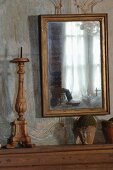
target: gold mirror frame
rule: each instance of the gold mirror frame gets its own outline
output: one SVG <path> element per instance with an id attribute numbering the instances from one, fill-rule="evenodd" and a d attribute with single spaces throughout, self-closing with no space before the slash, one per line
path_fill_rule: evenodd
<path id="1" fill-rule="evenodd" d="M 42 86 L 43 106 L 43 115 L 44 117 L 63 116 L 78 116 L 87 114 L 98 115 L 102 115 L 109 114 L 109 86 L 108 67 L 108 23 L 107 14 L 103 13 L 101 14 L 74 14 L 66 15 L 68 14 L 60 15 L 41 15 L 40 18 L 41 38 L 41 52 L 42 72 Z M 76 22 L 81 21 L 91 21 L 91 22 L 95 21 L 99 21 L 100 25 L 100 42 L 101 42 L 100 46 L 101 50 L 101 76 L 102 90 L 101 88 L 102 94 L 102 107 L 96 108 L 81 108 L 77 109 L 72 107 L 72 109 L 70 106 L 70 109 L 51 109 L 50 104 L 50 102 L 49 97 L 50 99 L 49 92 L 49 88 L 50 90 L 49 83 L 49 74 L 48 70 L 49 66 L 48 45 L 48 23 L 53 22 L 70 22 L 74 21 Z"/>

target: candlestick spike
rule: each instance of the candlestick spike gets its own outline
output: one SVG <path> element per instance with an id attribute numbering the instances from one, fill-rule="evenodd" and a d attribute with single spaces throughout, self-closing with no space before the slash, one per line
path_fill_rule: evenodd
<path id="1" fill-rule="evenodd" d="M 21 49 L 20 58 L 22 58 L 22 46 Z"/>

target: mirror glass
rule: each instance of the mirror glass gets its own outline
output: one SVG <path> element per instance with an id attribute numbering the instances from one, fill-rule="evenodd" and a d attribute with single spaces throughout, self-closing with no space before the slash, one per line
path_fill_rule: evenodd
<path id="1" fill-rule="evenodd" d="M 104 86 L 108 87 L 107 86 L 107 79 L 105 71 L 107 71 L 107 64 L 106 66 L 107 58 L 105 48 L 106 48 L 105 41 L 106 41 L 105 36 L 105 29 L 103 21 L 103 15 L 101 19 L 96 17 L 97 18 L 87 17 L 86 19 L 79 16 L 79 19 L 70 20 L 70 19 L 66 20 L 59 17 L 54 19 L 50 17 L 50 20 L 46 21 L 46 26 L 44 23 L 42 24 L 43 28 L 43 34 L 45 31 L 45 40 L 46 41 L 42 40 L 43 44 L 42 45 L 44 49 L 42 49 L 42 56 L 43 62 L 47 65 L 42 65 L 43 77 L 43 92 L 45 100 L 44 100 L 47 113 L 53 116 L 56 115 L 69 115 L 75 113 L 85 114 L 89 112 L 94 114 L 94 112 L 101 112 L 104 108 L 104 113 L 107 105 L 106 99 L 108 92 Z"/>
<path id="2" fill-rule="evenodd" d="M 51 109 L 70 109 L 70 107 L 81 108 L 89 108 L 102 107 L 102 88 L 101 83 L 102 85 L 101 78 L 101 62 L 100 29 L 100 22 L 98 21 L 90 22 L 92 21 L 82 22 L 52 22 L 48 23 L 48 51 L 49 61 L 48 65 L 49 65 L 48 71 L 49 79 L 49 90 L 50 96 L 49 100 Z"/>

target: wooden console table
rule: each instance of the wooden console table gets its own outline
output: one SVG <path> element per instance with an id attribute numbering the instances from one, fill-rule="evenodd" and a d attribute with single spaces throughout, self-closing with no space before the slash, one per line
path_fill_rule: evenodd
<path id="1" fill-rule="evenodd" d="M 1 149 L 0 152 L 0 170 L 113 170 L 113 145 L 108 145 L 70 145 L 50 146 L 41 146 L 33 148 L 15 149 Z"/>

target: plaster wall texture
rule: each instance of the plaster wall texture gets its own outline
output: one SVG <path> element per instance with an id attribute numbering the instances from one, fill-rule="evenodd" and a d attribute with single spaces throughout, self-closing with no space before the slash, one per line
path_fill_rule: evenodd
<path id="1" fill-rule="evenodd" d="M 40 98 L 41 95 L 40 88 L 39 60 L 39 51 L 38 28 L 38 21 L 36 16 L 43 14 L 54 14 L 54 7 L 50 0 L 0 0 L 0 94 L 1 98 L 0 107 L 0 142 L 3 144 L 7 143 L 7 139 L 10 135 L 10 122 L 14 120 L 17 116 L 14 109 L 15 100 L 17 92 L 17 76 L 16 72 L 17 68 L 14 64 L 9 63 L 9 60 L 19 56 L 19 52 L 20 46 L 23 46 L 23 56 L 30 58 L 30 63 L 27 63 L 25 67 L 26 72 L 25 79 L 25 88 L 28 107 L 27 111 L 25 116 L 28 122 L 28 126 L 29 134 L 32 138 L 32 142 L 38 145 L 46 145 L 63 144 L 65 143 L 70 144 L 74 142 L 72 130 L 74 118 L 73 117 L 67 118 L 42 118 L 42 112 L 40 108 L 41 99 Z M 113 42 L 113 0 L 104 0 L 100 3 L 94 7 L 94 12 L 104 13 L 108 13 L 108 23 L 109 25 L 108 36 L 109 68 L 110 90 L 110 106 L 111 114 L 107 116 L 97 116 L 97 119 L 107 119 L 113 116 L 113 105 L 112 107 L 113 100 L 113 76 L 112 72 L 113 70 L 112 66 L 113 64 L 113 50 L 112 46 Z M 77 13 L 77 10 L 74 5 L 74 0 L 64 0 L 63 3 L 62 13 Z M 103 143 L 104 141 L 103 136 L 101 131 L 101 127 L 99 127 L 96 136 L 95 143 Z"/>

